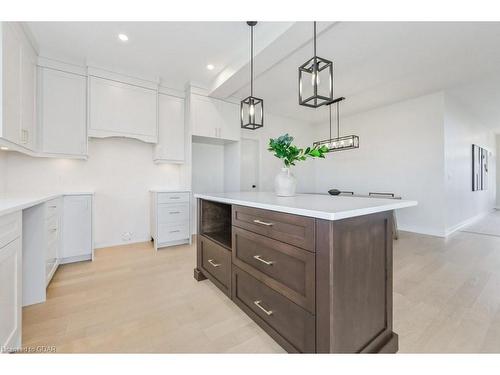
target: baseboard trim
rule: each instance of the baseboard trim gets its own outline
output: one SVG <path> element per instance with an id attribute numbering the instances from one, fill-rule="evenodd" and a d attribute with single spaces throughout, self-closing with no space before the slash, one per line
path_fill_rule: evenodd
<path id="1" fill-rule="evenodd" d="M 125 241 L 115 242 L 109 242 L 99 243 L 95 244 L 94 249 L 99 249 L 111 247 L 115 247 L 120 246 L 137 244 L 151 241 L 152 237 L 149 236 L 143 239 L 141 238 L 135 240 L 132 242 Z"/>
<path id="2" fill-rule="evenodd" d="M 92 260 L 92 256 L 91 254 L 87 254 L 85 255 L 77 256 L 65 258 L 63 258 L 59 261 L 59 265 L 62 265 L 76 262 L 87 261 Z"/>
<path id="3" fill-rule="evenodd" d="M 437 237 L 445 237 L 445 233 L 429 229 L 414 227 L 410 226 L 398 225 L 398 231 L 403 232 L 407 232 Z"/>
<path id="4" fill-rule="evenodd" d="M 446 237 L 458 231 L 459 231 L 466 226 L 467 226 L 485 217 L 489 214 L 495 210 L 495 208 L 492 209 L 486 212 L 479 214 L 460 223 L 446 230 Z"/>
<path id="5" fill-rule="evenodd" d="M 407 232 L 445 238 L 458 231 L 466 226 L 471 224 L 483 218 L 496 210 L 500 210 L 500 207 L 493 207 L 490 211 L 484 212 L 457 224 L 450 228 L 442 232 L 426 228 L 423 228 L 401 225 L 398 226 L 399 231 Z"/>

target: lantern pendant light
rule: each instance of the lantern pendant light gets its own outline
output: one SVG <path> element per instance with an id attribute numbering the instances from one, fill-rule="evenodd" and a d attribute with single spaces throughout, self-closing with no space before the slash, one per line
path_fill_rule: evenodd
<path id="1" fill-rule="evenodd" d="M 316 55 L 316 22 L 314 22 L 313 43 L 314 56 L 299 67 L 299 104 L 308 107 L 317 108 L 330 102 L 333 100 L 333 62 Z"/>
<path id="2" fill-rule="evenodd" d="M 258 23 L 255 21 L 247 21 L 247 23 L 251 29 L 251 63 L 250 92 L 250 96 L 245 99 L 241 101 L 240 108 L 241 124 L 241 128 L 253 130 L 263 127 L 264 122 L 263 101 L 262 99 L 253 96 L 253 34 L 254 26 Z"/>
<path id="3" fill-rule="evenodd" d="M 324 104 L 329 106 L 329 115 L 330 135 L 329 139 L 315 142 L 312 145 L 320 147 L 324 145 L 328 147 L 330 153 L 331 152 L 340 151 L 345 150 L 359 148 L 359 137 L 355 135 L 341 136 L 340 135 L 339 103 L 345 99 L 343 96 L 338 98 Z M 336 103 L 337 127 L 337 137 L 332 139 L 332 126 L 331 105 Z"/>

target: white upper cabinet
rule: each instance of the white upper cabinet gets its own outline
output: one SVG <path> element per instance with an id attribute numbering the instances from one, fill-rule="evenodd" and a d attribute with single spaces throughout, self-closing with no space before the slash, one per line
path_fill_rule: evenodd
<path id="1" fill-rule="evenodd" d="M 240 139 L 239 107 L 235 104 L 197 94 L 191 94 L 191 102 L 190 111 L 192 131 L 192 135 L 213 138 L 219 138 L 224 140 L 237 141 Z"/>
<path id="2" fill-rule="evenodd" d="M 184 113 L 184 99 L 173 96 L 163 94 L 159 94 L 158 99 L 158 113 L 159 134 L 158 143 L 155 147 L 154 160 L 158 162 L 175 162 L 180 163 L 185 161 L 185 136 Z"/>
<path id="3" fill-rule="evenodd" d="M 87 105 L 87 80 L 85 76 L 47 68 L 39 68 L 39 75 L 39 119 L 41 126 L 41 146 L 43 153 L 77 156 L 85 156 L 87 152 L 87 131 L 86 127 Z"/>
<path id="4" fill-rule="evenodd" d="M 239 105 L 227 102 L 221 101 L 222 105 L 222 113 L 223 121 L 220 127 L 220 138 L 230 140 L 239 141 L 241 136 L 240 108 Z"/>
<path id="5" fill-rule="evenodd" d="M 90 99 L 89 114 L 89 136 L 102 138 L 115 136 L 135 138 L 146 142 L 157 143 L 158 139 L 157 112 L 158 90 L 142 87 L 138 85 L 125 83 L 110 79 L 90 76 L 89 95 Z"/>
<path id="6" fill-rule="evenodd" d="M 37 149 L 36 134 L 36 114 L 35 110 L 36 106 L 36 93 L 37 69 L 36 65 L 37 57 L 36 53 L 28 43 L 27 40 L 24 40 L 21 58 L 21 140 L 21 144 L 31 150 Z"/>
<path id="7" fill-rule="evenodd" d="M 35 134 L 35 110 L 36 76 L 36 54 L 19 24 L 4 21 L 1 25 L 2 37 L 2 93 L 3 99 L 2 138 L 25 148 L 32 150 L 36 149 Z"/>

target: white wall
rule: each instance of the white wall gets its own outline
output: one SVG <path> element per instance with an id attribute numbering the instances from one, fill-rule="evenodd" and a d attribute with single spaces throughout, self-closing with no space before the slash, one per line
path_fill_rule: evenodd
<path id="1" fill-rule="evenodd" d="M 496 165 L 496 208 L 500 210 L 500 162 L 497 162 Z M 500 135 L 496 135 L 497 156 L 500 151 Z"/>
<path id="2" fill-rule="evenodd" d="M 14 152 L 8 153 L 7 175 L 7 188 L 9 192 L 21 193 L 65 191 L 95 191 L 95 247 L 103 247 L 124 243 L 121 236 L 125 232 L 132 232 L 131 243 L 150 240 L 149 216 L 150 188 L 183 188 L 182 166 L 173 164 L 154 164 L 152 160 L 152 145 L 131 139 L 111 138 L 108 139 L 89 139 L 89 161 L 64 159 L 34 158 Z"/>
<path id="3" fill-rule="evenodd" d="M 203 192 L 224 192 L 224 145 L 201 143 L 193 142 L 192 147 L 192 189 L 194 193 Z"/>
<path id="4" fill-rule="evenodd" d="M 357 114 L 341 119 L 341 135 L 355 134 L 360 137 L 360 149 L 329 154 L 326 160 L 315 161 L 316 192 L 325 193 L 330 187 L 366 195 L 370 192 L 392 192 L 406 199 L 418 200 L 418 206 L 397 211 L 399 229 L 433 235 L 444 236 L 492 210 L 495 205 L 496 189 L 496 145 L 494 132 L 485 127 L 448 92 L 439 92 Z M 472 144 L 477 144 L 489 150 L 489 162 L 490 166 L 489 187 L 487 191 L 471 192 L 472 169 L 471 150 Z M 328 125 L 317 126 L 316 137 L 322 140 L 328 133 Z"/>
<path id="5" fill-rule="evenodd" d="M 446 203 L 446 229 L 447 233 L 462 226 L 470 221 L 491 211 L 495 207 L 496 193 L 496 138 L 494 132 L 483 125 L 465 109 L 464 103 L 460 103 L 451 94 L 445 94 L 445 115 L 444 119 L 445 139 L 444 145 L 445 153 L 445 181 Z M 488 150 L 489 173 L 488 178 L 488 189 L 481 191 L 472 191 L 472 143 Z"/>
<path id="6" fill-rule="evenodd" d="M 325 193 L 331 188 L 363 194 L 371 192 L 392 192 L 406 199 L 418 200 L 419 206 L 397 211 L 399 229 L 434 235 L 443 235 L 445 230 L 444 223 L 444 200 L 443 93 L 437 93 L 397 103 L 347 117 L 341 118 L 341 135 L 357 134 L 360 138 L 360 148 L 328 154 L 326 160 L 314 160 L 316 193 Z M 328 124 L 316 126 L 316 139 L 324 139 L 328 134 Z"/>
<path id="7" fill-rule="evenodd" d="M 7 167 L 7 152 L 3 151 L 0 150 L 0 194 L 4 193 L 6 188 Z"/>
<path id="8" fill-rule="evenodd" d="M 242 130 L 242 137 L 252 139 L 256 139 L 259 141 L 260 153 L 259 177 L 260 181 L 260 191 L 274 191 L 274 178 L 279 172 L 282 166 L 282 160 L 275 157 L 272 153 L 267 150 L 269 139 L 278 137 L 287 133 L 295 138 L 294 143 L 301 147 L 306 147 L 312 145 L 314 135 L 310 124 L 280 116 L 276 116 L 271 114 L 266 114 L 265 120 L 263 128 L 254 131 L 248 130 Z M 309 192 L 313 190 L 314 180 L 314 168 L 312 160 L 307 160 L 303 162 L 298 162 L 296 167 L 292 167 L 292 171 L 296 176 L 298 181 L 297 188 L 297 192 Z"/>

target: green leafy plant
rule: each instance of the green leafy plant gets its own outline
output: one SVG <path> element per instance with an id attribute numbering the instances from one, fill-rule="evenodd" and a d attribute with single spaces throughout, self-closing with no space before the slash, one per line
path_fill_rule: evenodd
<path id="1" fill-rule="evenodd" d="M 292 144 L 294 138 L 288 134 L 286 134 L 277 138 L 269 140 L 269 144 L 268 151 L 274 152 L 274 156 L 284 160 L 285 167 L 295 166 L 295 161 L 303 161 L 309 158 L 325 158 L 325 153 L 328 153 L 328 148 L 324 145 L 320 147 L 318 146 L 308 147 L 305 149 L 299 148 Z"/>

